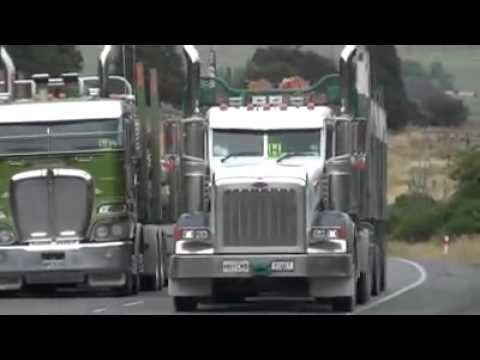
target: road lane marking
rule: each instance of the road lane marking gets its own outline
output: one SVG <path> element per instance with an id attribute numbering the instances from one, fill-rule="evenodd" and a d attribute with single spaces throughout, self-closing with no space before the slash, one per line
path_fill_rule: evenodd
<path id="1" fill-rule="evenodd" d="M 416 269 L 420 273 L 420 278 L 416 282 L 401 289 L 364 307 L 353 313 L 353 315 L 356 315 L 376 307 L 399 297 L 419 287 L 425 283 L 428 278 L 427 271 L 423 267 L 416 263 L 412 261 L 401 258 L 391 258 L 391 259 L 408 265 Z"/>
<path id="2" fill-rule="evenodd" d="M 146 303 L 143 301 L 138 301 L 136 302 L 128 303 L 123 305 L 123 307 L 132 307 L 142 305 Z"/>
<path id="3" fill-rule="evenodd" d="M 106 312 L 108 310 L 105 308 L 101 309 L 97 309 L 93 311 L 94 314 L 98 314 Z"/>

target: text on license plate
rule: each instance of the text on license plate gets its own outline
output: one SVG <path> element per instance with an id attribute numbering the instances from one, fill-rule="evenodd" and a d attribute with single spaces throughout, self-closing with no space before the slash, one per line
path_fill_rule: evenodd
<path id="1" fill-rule="evenodd" d="M 275 272 L 294 272 L 295 270 L 295 265 L 294 261 L 274 261 L 272 264 L 272 271 Z"/>
<path id="2" fill-rule="evenodd" d="M 249 261 L 224 261 L 223 264 L 223 272 L 226 273 L 249 273 L 250 271 L 250 265 Z"/>

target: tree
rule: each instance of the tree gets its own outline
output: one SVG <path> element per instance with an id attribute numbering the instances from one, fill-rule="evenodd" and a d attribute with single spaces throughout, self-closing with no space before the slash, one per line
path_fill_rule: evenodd
<path id="1" fill-rule="evenodd" d="M 388 115 L 388 125 L 390 129 L 397 130 L 401 129 L 407 125 L 411 120 L 420 115 L 416 112 L 416 108 L 408 99 L 402 75 L 402 64 L 397 52 L 395 45 L 368 45 L 370 51 L 373 68 L 376 69 L 376 78 L 378 83 L 384 87 L 385 95 L 385 105 Z"/>
<path id="2" fill-rule="evenodd" d="M 426 117 L 420 121 L 414 122 L 418 124 L 433 126 L 458 126 L 464 123 L 467 119 L 469 115 L 469 111 L 462 100 L 456 99 L 445 94 L 445 91 L 453 88 L 454 79 L 452 75 L 446 72 L 442 64 L 438 62 L 432 64 L 428 71 L 421 63 L 411 60 L 403 62 L 403 75 L 409 97 L 418 103 L 422 111 L 426 113 Z"/>
<path id="3" fill-rule="evenodd" d="M 454 78 L 452 74 L 446 72 L 442 63 L 439 62 L 435 62 L 431 65 L 430 70 L 430 75 L 433 80 L 436 81 L 437 85 L 444 90 L 453 90 L 454 88 Z"/>
<path id="4" fill-rule="evenodd" d="M 258 48 L 247 67 L 247 77 L 251 82 L 263 78 L 275 84 L 279 84 L 285 78 L 297 76 L 301 77 L 313 83 L 319 80 L 326 75 L 338 72 L 335 64 L 330 60 L 312 51 L 303 51 L 301 45 L 292 46 L 286 45 L 277 45 L 264 48 Z"/>
<path id="5" fill-rule="evenodd" d="M 120 75 L 125 75 L 133 84 L 133 53 L 135 50 L 135 60 L 144 64 L 146 69 L 155 68 L 158 70 L 159 82 L 159 96 L 161 101 L 176 105 L 180 105 L 183 98 L 186 80 L 185 75 L 182 56 L 178 50 L 178 45 L 125 45 L 125 54 L 120 50 L 115 60 L 115 72 Z M 124 64 L 126 64 L 126 68 L 124 72 Z M 148 72 L 146 76 L 148 80 Z"/>
<path id="6" fill-rule="evenodd" d="M 82 70 L 83 66 L 83 58 L 81 52 L 77 49 L 76 45 L 5 45 L 16 65 L 17 71 L 21 72 L 28 76 L 39 73 L 47 73 L 53 76 L 59 76 L 63 73 L 68 72 L 78 72 Z"/>
<path id="7" fill-rule="evenodd" d="M 430 125 L 435 126 L 459 126 L 463 124 L 467 121 L 469 115 L 469 111 L 462 100 L 459 100 L 438 91 L 425 101 L 424 106 L 431 115 Z"/>

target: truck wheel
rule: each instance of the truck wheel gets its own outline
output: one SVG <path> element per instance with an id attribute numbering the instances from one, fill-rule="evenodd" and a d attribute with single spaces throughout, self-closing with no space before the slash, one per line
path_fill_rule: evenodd
<path id="1" fill-rule="evenodd" d="M 375 251 L 374 268 L 373 278 L 372 289 L 372 296 L 376 297 L 380 295 L 381 293 L 380 286 L 381 288 L 381 264 L 380 253 L 377 249 L 377 251 Z"/>
<path id="2" fill-rule="evenodd" d="M 381 252 L 380 259 L 380 291 L 383 292 L 387 291 L 388 282 L 387 279 L 387 263 L 386 258 L 385 251 L 384 248 Z"/>
<path id="3" fill-rule="evenodd" d="M 143 291 L 152 292 L 157 292 L 163 290 L 165 273 L 164 272 L 163 258 L 162 258 L 160 241 L 158 237 L 158 231 L 153 227 L 144 227 L 144 236 L 148 237 L 148 241 L 145 242 L 153 245 L 153 249 L 150 249 L 152 252 L 154 264 L 154 275 L 143 275 L 141 279 L 141 287 Z"/>
<path id="4" fill-rule="evenodd" d="M 163 270 L 163 285 L 166 289 L 167 288 L 169 283 L 169 258 L 170 258 L 168 250 L 169 249 L 167 236 L 164 231 L 162 231 L 161 236 L 161 251 Z"/>
<path id="5" fill-rule="evenodd" d="M 372 273 L 370 272 L 362 272 L 359 279 L 358 283 L 357 298 L 357 302 L 359 305 L 363 305 L 367 304 L 370 300 L 371 299 L 372 281 Z"/>
<path id="6" fill-rule="evenodd" d="M 332 303 L 333 308 L 333 312 L 338 313 L 351 313 L 355 310 L 356 300 L 355 302 L 355 297 L 343 297 L 341 298 L 335 298 Z"/>
<path id="7" fill-rule="evenodd" d="M 190 298 L 176 297 L 175 296 L 174 301 L 175 312 L 193 312 L 197 310 L 198 306 L 198 302 L 196 299 Z"/>
<path id="8" fill-rule="evenodd" d="M 138 295 L 139 289 L 139 279 L 138 275 L 137 275 L 130 274 L 126 275 L 126 283 L 122 289 L 115 291 L 116 295 L 120 297 L 126 297 Z"/>

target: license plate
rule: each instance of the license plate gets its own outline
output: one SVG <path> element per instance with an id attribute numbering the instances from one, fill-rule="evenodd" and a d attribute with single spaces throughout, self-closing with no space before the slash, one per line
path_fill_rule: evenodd
<path id="1" fill-rule="evenodd" d="M 274 261 L 272 264 L 272 271 L 275 272 L 294 272 L 295 270 L 295 262 L 293 261 Z"/>
<path id="2" fill-rule="evenodd" d="M 43 253 L 42 256 L 42 261 L 45 266 L 50 267 L 60 267 L 65 264 L 65 253 Z"/>
<path id="3" fill-rule="evenodd" d="M 250 265 L 249 261 L 224 261 L 223 264 L 223 272 L 226 273 L 249 273 L 250 271 Z"/>

